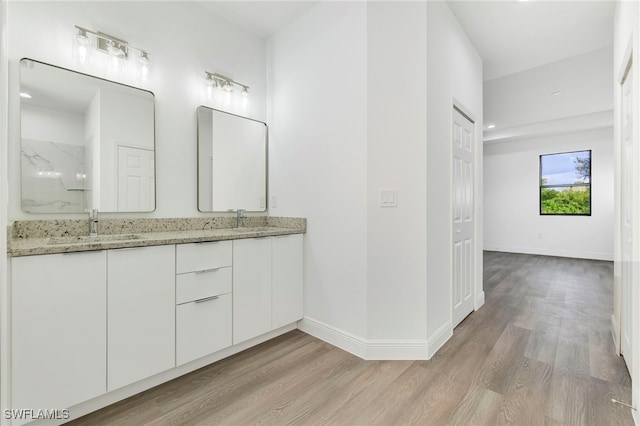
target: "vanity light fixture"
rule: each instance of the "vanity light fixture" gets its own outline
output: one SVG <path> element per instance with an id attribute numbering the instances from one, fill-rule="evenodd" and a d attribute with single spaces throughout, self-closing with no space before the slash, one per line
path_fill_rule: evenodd
<path id="1" fill-rule="evenodd" d="M 241 87 L 241 92 L 244 96 L 248 96 L 249 86 L 239 83 L 228 77 L 215 73 L 205 71 L 205 80 L 208 87 L 217 88 L 223 89 L 228 92 L 232 92 L 234 88 L 233 85 Z"/>
<path id="2" fill-rule="evenodd" d="M 77 62 L 81 65 L 85 65 L 93 53 L 92 49 L 103 53 L 109 57 L 107 66 L 110 71 L 120 71 L 126 61 L 130 61 L 136 69 L 137 76 L 144 82 L 147 80 L 149 74 L 150 62 L 148 51 L 135 47 L 123 40 L 101 32 L 97 32 L 75 25 L 77 32 L 74 38 L 74 55 Z"/>
<path id="3" fill-rule="evenodd" d="M 248 104 L 249 86 L 238 82 L 221 74 L 205 71 L 205 79 L 207 96 L 208 100 L 212 101 L 220 106 L 227 108 L 231 108 L 246 109 Z M 237 98 L 234 94 L 235 88 L 239 89 L 241 97 Z"/>

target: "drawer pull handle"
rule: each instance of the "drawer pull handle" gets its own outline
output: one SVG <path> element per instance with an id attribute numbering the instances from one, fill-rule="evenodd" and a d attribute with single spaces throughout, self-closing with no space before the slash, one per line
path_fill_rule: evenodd
<path id="1" fill-rule="evenodd" d="M 196 303 L 201 303 L 206 302 L 211 300 L 215 300 L 219 298 L 219 296 L 210 296 L 212 297 L 208 297 L 200 299 L 193 301 Z"/>
<path id="2" fill-rule="evenodd" d="M 200 274 L 204 273 L 217 271 L 221 269 L 221 267 L 218 267 L 214 268 L 206 269 L 195 271 L 196 274 Z"/>

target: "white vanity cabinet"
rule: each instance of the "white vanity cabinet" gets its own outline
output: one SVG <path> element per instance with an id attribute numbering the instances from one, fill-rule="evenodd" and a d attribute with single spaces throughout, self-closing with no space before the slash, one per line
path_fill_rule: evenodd
<path id="1" fill-rule="evenodd" d="M 176 250 L 176 365 L 181 365 L 232 345 L 232 241 L 215 242 L 177 245 Z"/>
<path id="2" fill-rule="evenodd" d="M 299 320 L 303 318 L 303 237 L 301 233 L 292 235 L 276 236 L 272 237 L 272 251 L 271 255 L 272 267 L 272 330 Z"/>
<path id="3" fill-rule="evenodd" d="M 182 243 L 152 246 L 12 257 L 10 293 L 10 400 L 12 409 L 78 409 L 83 403 L 98 406 L 118 395 L 151 387 L 287 331 L 303 316 L 303 234 L 294 234 L 197 243 Z"/>
<path id="4" fill-rule="evenodd" d="M 302 319 L 303 302 L 302 295 L 303 288 L 302 277 L 302 234 L 272 237 L 236 240 L 233 244 L 234 263 L 233 272 L 233 343 L 236 344 Z"/>
<path id="5" fill-rule="evenodd" d="M 107 391 L 113 390 L 169 369 L 175 366 L 175 245 L 157 246 L 108 250 L 108 320 Z"/>
<path id="6" fill-rule="evenodd" d="M 100 395 L 106 391 L 106 302 L 107 282 L 106 269 L 107 255 L 105 251 L 85 252 L 18 257 L 11 259 L 11 359 L 12 407 L 17 408 L 65 408 Z"/>
<path id="7" fill-rule="evenodd" d="M 233 259 L 234 263 L 233 274 L 233 343 L 236 344 L 265 333 L 271 330 L 271 237 L 233 240 Z"/>

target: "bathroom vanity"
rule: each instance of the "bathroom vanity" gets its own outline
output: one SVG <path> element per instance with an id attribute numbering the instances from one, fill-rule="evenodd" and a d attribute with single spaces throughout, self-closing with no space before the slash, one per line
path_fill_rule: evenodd
<path id="1" fill-rule="evenodd" d="M 70 235 L 83 228 L 81 221 L 32 221 L 14 223 L 9 248 L 11 275 L 11 405 L 15 408 L 68 409 L 72 419 L 191 371 L 293 329 L 303 316 L 302 297 L 302 241 L 306 228 L 306 219 L 251 217 L 246 228 L 233 228 L 223 219 L 167 219 L 107 220 L 102 226 L 108 233 L 92 238 L 81 235 Z M 145 228 L 148 232 L 131 232 Z"/>

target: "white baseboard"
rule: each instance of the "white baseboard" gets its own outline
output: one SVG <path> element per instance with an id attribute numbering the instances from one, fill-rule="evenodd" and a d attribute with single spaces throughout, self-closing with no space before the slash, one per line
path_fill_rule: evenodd
<path id="1" fill-rule="evenodd" d="M 451 323 L 444 324 L 430 339 L 366 339 L 311 318 L 306 317 L 298 323 L 298 328 L 306 333 L 366 360 L 428 360 L 452 336 Z"/>
<path id="2" fill-rule="evenodd" d="M 637 384 L 634 386 L 633 378 L 632 381 L 632 405 L 637 407 L 640 403 L 640 386 Z M 640 426 L 640 415 L 638 411 L 639 410 L 635 410 L 631 410 L 632 417 L 636 426 Z"/>
<path id="3" fill-rule="evenodd" d="M 449 321 L 440 327 L 427 339 L 429 343 L 429 349 L 428 360 L 453 336 L 453 329 L 452 325 L 450 321 Z"/>
<path id="4" fill-rule="evenodd" d="M 476 295 L 475 303 L 474 308 L 476 310 L 480 309 L 484 304 L 485 302 L 485 295 L 484 291 L 481 291 L 480 293 Z"/>
<path id="5" fill-rule="evenodd" d="M 343 330 L 338 329 L 320 321 L 306 317 L 298 322 L 298 328 L 306 333 L 363 359 L 366 359 L 366 345 L 361 338 Z"/>
<path id="6" fill-rule="evenodd" d="M 483 250 L 488 251 L 492 251 L 540 255 L 562 257 L 596 260 L 612 261 L 614 260 L 613 253 L 587 252 L 572 250 L 562 250 L 539 248 L 495 246 L 485 245 Z"/>
<path id="7" fill-rule="evenodd" d="M 612 337 L 616 351 L 616 355 L 620 355 L 619 341 L 618 336 L 619 338 L 618 320 L 617 322 L 616 319 L 615 314 L 611 314 L 611 331 Z"/>

